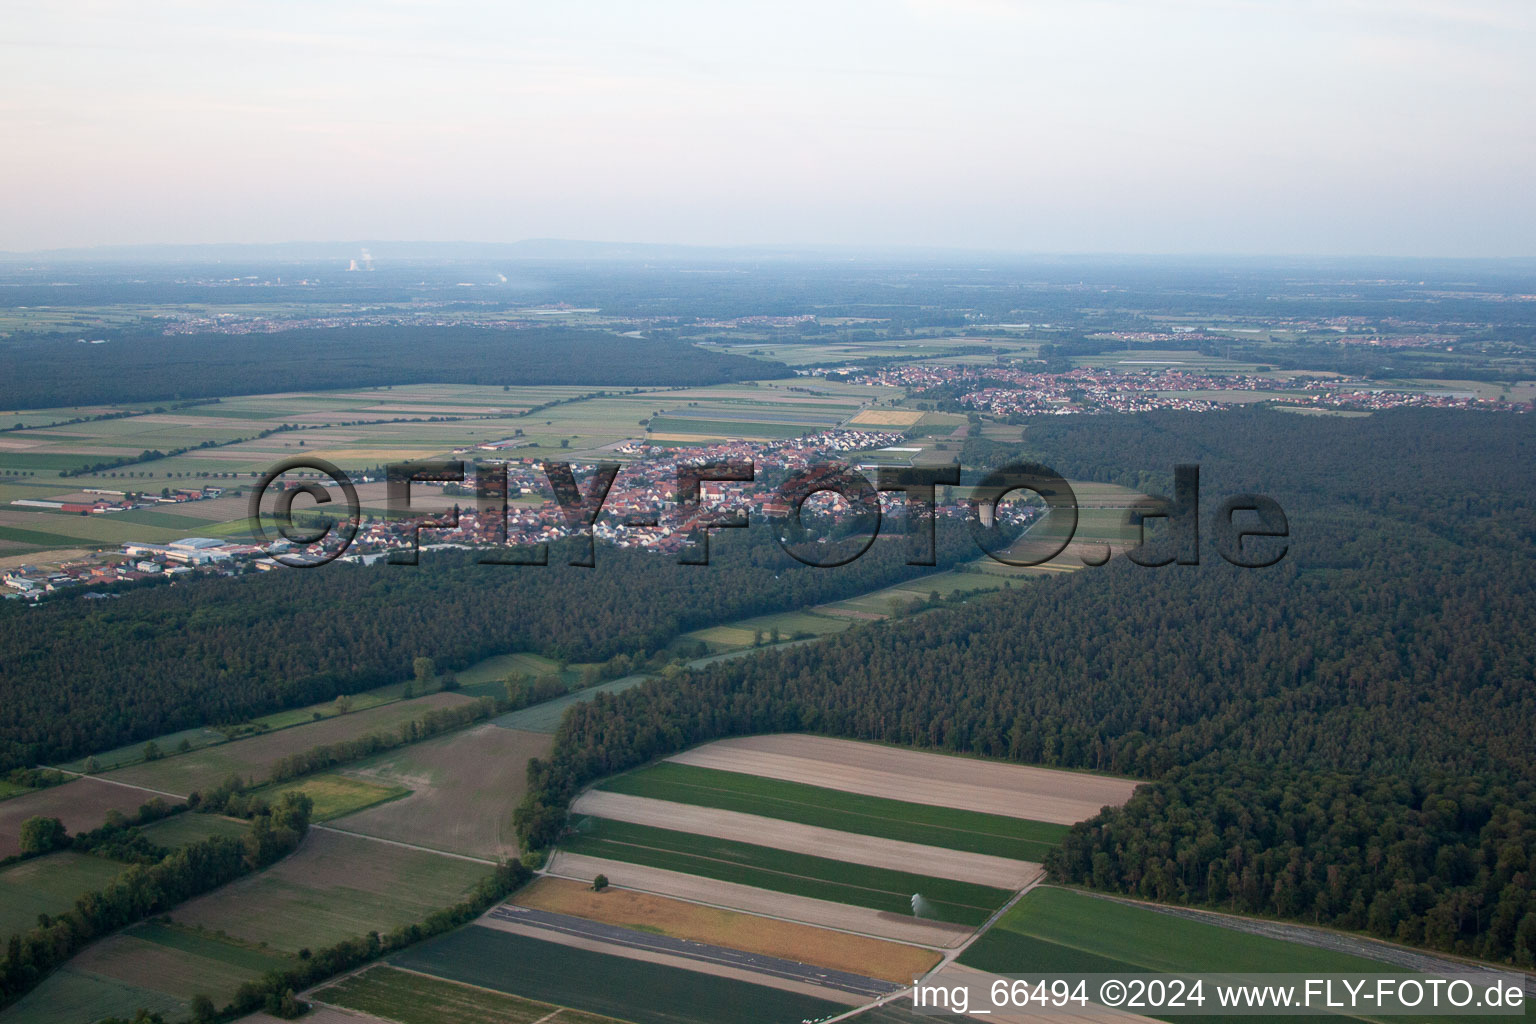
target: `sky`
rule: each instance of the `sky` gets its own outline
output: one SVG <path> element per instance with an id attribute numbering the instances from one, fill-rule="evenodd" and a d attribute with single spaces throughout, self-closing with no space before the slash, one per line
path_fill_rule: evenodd
<path id="1" fill-rule="evenodd" d="M 126 244 L 378 239 L 496 241 L 544 238 L 721 245 L 796 244 L 948 247 L 1026 252 L 1494 256 L 1536 256 L 1536 4 L 1526 0 L 1011 0 L 526 2 L 208 3 L 7 0 L 0 24 L 0 251 Z"/>

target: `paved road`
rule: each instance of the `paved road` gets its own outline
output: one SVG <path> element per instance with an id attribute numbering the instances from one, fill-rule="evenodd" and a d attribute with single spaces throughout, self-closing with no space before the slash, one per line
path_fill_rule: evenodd
<path id="1" fill-rule="evenodd" d="M 900 985 L 851 973 L 814 966 L 776 957 L 644 932 L 561 914 L 507 904 L 492 909 L 487 916 L 531 927 L 541 928 L 630 948 L 672 955 L 742 969 L 780 978 L 808 983 L 868 997 L 876 997 L 900 990 Z"/>

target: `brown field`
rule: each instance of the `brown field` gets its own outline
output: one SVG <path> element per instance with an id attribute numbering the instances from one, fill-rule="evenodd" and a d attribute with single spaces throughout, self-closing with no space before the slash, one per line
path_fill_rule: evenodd
<path id="1" fill-rule="evenodd" d="M 488 865 L 313 828 L 297 850 L 271 867 L 180 905 L 170 913 L 176 923 L 291 952 L 303 947 L 320 948 L 374 930 L 386 932 L 404 924 L 420 921 L 436 910 L 456 902 L 491 872 Z"/>
<path id="2" fill-rule="evenodd" d="M 71 834 L 91 830 L 103 824 L 109 811 L 116 810 L 130 815 L 156 794 L 88 778 L 81 778 L 64 784 L 0 801 L 0 856 L 10 856 L 20 852 L 19 840 L 22 823 L 33 816 L 54 817 L 60 819 Z"/>
<path id="3" fill-rule="evenodd" d="M 456 693 L 438 693 L 329 718 L 157 760 L 128 766 L 103 775 L 108 779 L 181 794 L 214 786 L 233 774 L 263 782 L 272 766 L 282 758 L 314 747 L 377 732 L 393 732 L 401 723 L 416 719 L 430 709 L 451 706 L 471 699 Z"/>
<path id="4" fill-rule="evenodd" d="M 572 806 L 572 812 L 779 849 L 787 851 L 899 871 L 911 871 L 918 864 L 926 874 L 1012 890 L 1019 889 L 1042 872 L 1039 864 L 996 856 L 939 848 L 903 841 L 852 833 L 738 812 L 672 802 L 594 789 L 582 795 Z"/>
<path id="5" fill-rule="evenodd" d="M 757 915 L 776 917 L 865 936 L 936 948 L 954 948 L 974 932 L 971 927 L 921 919 L 806 897 L 796 896 L 684 873 L 560 851 L 548 867 L 550 874 L 589 883 L 599 872 L 606 875 L 615 886 Z"/>
<path id="6" fill-rule="evenodd" d="M 896 982 L 907 982 L 931 969 L 941 958 L 936 951 L 708 906 L 642 892 L 610 887 L 599 894 L 582 882 L 545 876 L 520 892 L 512 902 L 526 906 L 695 941 L 758 953 Z"/>
<path id="7" fill-rule="evenodd" d="M 526 764 L 531 757 L 548 757 L 554 736 L 484 725 L 473 729 L 406 747 L 344 774 L 371 782 L 402 785 L 414 790 L 409 796 L 335 820 L 334 828 L 451 852 L 492 858 L 516 855 L 517 845 L 511 822 L 513 811 L 526 792 Z"/>
<path id="8" fill-rule="evenodd" d="M 1103 807 L 1123 804 L 1138 785 L 1135 781 L 925 752 L 802 734 L 782 734 L 725 739 L 676 755 L 672 761 L 911 802 L 959 808 L 1069 825 L 1093 816 Z"/>

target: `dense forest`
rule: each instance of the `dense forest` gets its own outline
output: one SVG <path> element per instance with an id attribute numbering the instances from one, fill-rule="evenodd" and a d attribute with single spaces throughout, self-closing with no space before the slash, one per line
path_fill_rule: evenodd
<path id="1" fill-rule="evenodd" d="M 709 667 L 571 709 L 548 764 L 535 764 L 518 827 L 534 846 L 558 836 L 566 800 L 585 782 L 711 738 L 738 733 L 803 730 L 1051 765 L 1119 772 L 1150 780 L 1127 805 L 1077 826 L 1049 864 L 1057 878 L 1137 895 L 1366 930 L 1387 938 L 1528 965 L 1536 958 L 1536 736 L 1528 726 L 1536 714 L 1536 479 L 1536 420 L 1521 416 L 1402 410 L 1355 421 L 1240 409 L 1229 413 L 1065 419 L 1028 428 L 1024 452 L 980 440 L 967 448 L 968 462 L 997 465 L 1027 454 L 1071 475 L 1159 488 L 1176 462 L 1201 464 L 1204 515 L 1229 492 L 1267 492 L 1286 507 L 1292 530 L 1288 558 L 1266 570 L 1237 570 L 1206 551 L 1203 565 L 1149 569 L 1124 561 L 805 646 Z"/>
<path id="2" fill-rule="evenodd" d="M 572 663 L 614 659 L 639 661 L 669 644 L 681 632 L 730 620 L 842 598 L 935 571 L 905 566 L 906 549 L 895 524 L 891 542 L 880 542 L 855 563 L 830 570 L 804 566 L 783 552 L 766 528 L 728 531 L 712 540 L 710 566 L 679 565 L 675 558 L 633 549 L 599 548 L 594 569 L 569 568 L 564 551 L 551 551 L 549 567 L 480 566 L 475 552 L 424 553 L 419 567 L 336 563 L 317 570 L 270 573 L 146 588 L 106 601 L 71 599 L 28 608 L 0 601 L 0 699 L 8 711 L 0 725 L 0 764 L 6 768 L 65 760 L 200 724 L 229 724 L 281 708 L 317 702 L 408 678 L 416 657 L 432 657 L 439 669 L 459 670 L 490 655 L 527 650 Z M 941 565 L 974 555 L 969 539 L 957 531 L 938 548 Z"/>
<path id="3" fill-rule="evenodd" d="M 501 330 L 467 327 L 417 328 L 372 327 L 297 330 L 276 333 L 119 336 L 98 345 L 51 337 L 0 345 L 0 409 L 70 407 L 99 403 L 193 399 L 265 391 L 318 390 L 451 381 L 462 384 L 527 385 L 693 386 L 742 379 L 769 379 L 791 375 L 782 363 L 707 351 L 677 340 L 651 340 L 559 328 Z"/>

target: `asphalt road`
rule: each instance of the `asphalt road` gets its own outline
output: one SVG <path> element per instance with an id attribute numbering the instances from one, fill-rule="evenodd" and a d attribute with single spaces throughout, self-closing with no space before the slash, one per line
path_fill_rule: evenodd
<path id="1" fill-rule="evenodd" d="M 629 948 L 667 954 L 746 970 L 775 977 L 809 983 L 872 998 L 901 990 L 900 985 L 851 973 L 809 965 L 781 958 L 639 931 L 566 915 L 512 905 L 502 905 L 491 910 L 487 916 L 532 927 L 537 927 Z"/>

